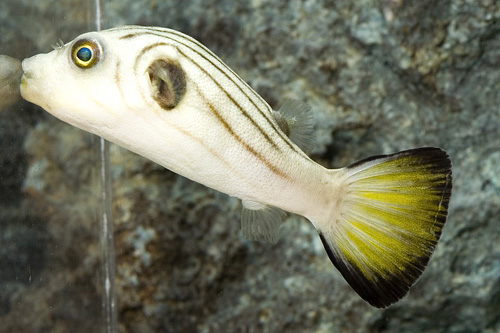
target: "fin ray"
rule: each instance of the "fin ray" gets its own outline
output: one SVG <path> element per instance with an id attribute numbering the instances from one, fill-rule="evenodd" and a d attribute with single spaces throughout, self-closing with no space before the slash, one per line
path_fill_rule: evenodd
<path id="1" fill-rule="evenodd" d="M 451 194 L 451 163 L 446 153 L 439 148 L 421 148 L 390 155 L 373 157 L 354 164 L 345 169 L 347 180 L 347 193 L 334 223 L 325 230 L 319 230 L 320 237 L 331 260 L 354 290 L 365 300 L 376 307 L 386 307 L 403 297 L 421 274 L 430 258 L 439 238 L 446 219 L 448 205 Z"/>
<path id="2" fill-rule="evenodd" d="M 271 206 L 264 205 L 259 203 L 247 201 L 242 201 L 243 206 L 241 216 L 241 220 L 242 234 L 247 240 L 268 242 L 271 243 L 276 243 L 279 238 L 279 229 L 286 214 L 281 210 Z"/>
<path id="3" fill-rule="evenodd" d="M 293 100 L 286 100 L 281 106 L 278 111 L 273 111 L 273 115 L 279 126 L 282 130 L 290 139 L 294 143 L 305 152 L 309 152 L 314 147 L 314 128 L 311 108 L 308 104 L 301 101 L 291 99 Z"/>

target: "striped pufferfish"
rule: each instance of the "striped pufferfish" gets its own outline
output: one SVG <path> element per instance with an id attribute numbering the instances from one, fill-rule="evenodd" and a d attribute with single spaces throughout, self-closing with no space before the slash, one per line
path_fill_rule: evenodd
<path id="1" fill-rule="evenodd" d="M 387 155 L 374 156 L 340 169 L 327 169 L 311 160 L 301 148 L 306 148 L 312 131 L 309 106 L 297 101 L 286 102 L 277 113 L 246 83 L 214 54 L 195 39 L 174 30 L 152 27 L 125 26 L 99 32 L 87 32 L 66 45 L 59 45 L 50 53 L 37 55 L 23 61 L 22 96 L 65 122 L 97 135 L 139 154 L 185 177 L 242 200 L 242 232 L 247 239 L 276 242 L 285 211 L 304 216 L 315 226 L 330 259 L 351 286 L 365 300 L 375 307 L 386 307 L 402 298 L 424 270 L 437 243 L 446 219 L 452 186 L 451 163 L 447 154 L 439 148 L 425 147 Z"/>

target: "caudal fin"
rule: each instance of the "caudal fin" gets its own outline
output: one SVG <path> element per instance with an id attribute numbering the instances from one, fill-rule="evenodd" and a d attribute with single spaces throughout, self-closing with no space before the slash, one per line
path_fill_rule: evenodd
<path id="1" fill-rule="evenodd" d="M 358 162 L 346 168 L 345 173 L 347 177 L 347 193 L 339 207 L 337 218 L 326 227 L 322 227 L 319 231 L 321 239 L 331 260 L 354 290 L 371 305 L 382 308 L 394 303 L 404 296 L 424 270 L 438 241 L 447 216 L 447 209 L 451 194 L 452 183 L 450 158 L 443 150 L 436 148 L 421 148 L 388 155 L 372 157 Z"/>

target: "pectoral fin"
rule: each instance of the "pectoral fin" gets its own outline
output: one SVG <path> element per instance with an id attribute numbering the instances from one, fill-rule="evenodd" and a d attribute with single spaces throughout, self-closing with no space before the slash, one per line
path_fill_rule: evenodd
<path id="1" fill-rule="evenodd" d="M 311 108 L 308 104 L 298 100 L 286 100 L 282 105 L 278 111 L 273 111 L 273 114 L 282 131 L 300 148 L 306 152 L 310 151 L 314 145 L 313 126 L 313 120 L 311 112 Z"/>

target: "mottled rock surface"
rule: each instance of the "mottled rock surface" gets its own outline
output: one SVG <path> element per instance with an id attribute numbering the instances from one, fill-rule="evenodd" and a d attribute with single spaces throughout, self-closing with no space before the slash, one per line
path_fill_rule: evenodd
<path id="1" fill-rule="evenodd" d="M 399 1 L 180 1 L 105 1 L 105 26 L 128 24 L 157 25 L 178 29 L 200 40 L 217 54 L 276 108 L 287 98 L 303 99 L 313 107 L 317 140 L 311 157 L 327 167 L 342 167 L 364 157 L 422 146 L 439 146 L 448 151 L 453 162 L 454 185 L 449 217 L 441 240 L 423 276 L 405 299 L 385 310 L 374 309 L 361 300 L 331 265 L 313 227 L 304 219 L 291 215 L 281 229 L 282 237 L 276 245 L 245 241 L 239 231 L 239 201 L 191 182 L 116 146 L 111 146 L 116 263 L 116 294 L 119 332 L 495 332 L 500 330 L 500 3 L 491 0 Z M 0 328 L 13 332 L 65 332 L 69 329 L 86 332 L 102 329 L 102 253 L 97 218 L 100 208 L 93 138 L 44 114 L 28 103 L 17 103 L 0 114 Z M 48 50 L 60 38 L 67 41 L 90 28 L 93 8 L 75 6 L 74 1 L 5 1 L 0 2 L 0 53 L 20 58 Z"/>

